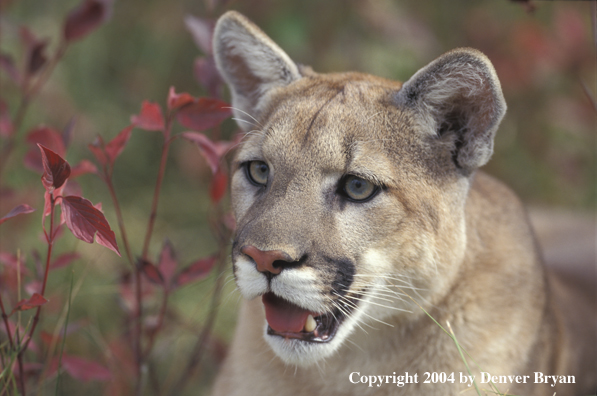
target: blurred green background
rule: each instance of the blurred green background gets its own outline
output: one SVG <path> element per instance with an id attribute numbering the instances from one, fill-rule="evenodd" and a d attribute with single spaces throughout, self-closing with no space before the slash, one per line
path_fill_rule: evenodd
<path id="1" fill-rule="evenodd" d="M 29 112 L 20 139 L 22 144 L 25 131 L 42 123 L 61 130 L 73 116 L 77 117 L 74 139 L 66 157 L 71 164 L 92 156 L 86 147 L 99 133 L 108 141 L 129 123 L 130 114 L 138 113 L 142 100 L 152 100 L 164 105 L 169 87 L 196 95 L 208 94 L 193 76 L 194 59 L 202 55 L 184 24 L 185 15 L 214 19 L 227 9 L 236 9 L 252 19 L 297 62 L 310 65 L 319 72 L 356 70 L 404 81 L 437 56 L 455 47 L 472 46 L 487 54 L 496 67 L 509 109 L 496 138 L 495 153 L 485 170 L 506 182 L 530 205 L 595 210 L 596 111 L 594 102 L 596 81 L 595 42 L 590 1 L 535 1 L 533 13 L 527 4 L 505 0 L 437 0 L 433 1 L 405 0 L 237 0 L 116 0 L 111 20 L 84 39 L 73 44 Z M 73 306 L 72 318 L 83 326 L 68 339 L 66 350 L 113 364 L 115 356 L 111 347 L 124 329 L 118 282 L 127 264 L 103 247 L 86 245 L 67 234 L 58 244 L 58 252 L 77 249 L 85 256 L 73 266 L 75 283 L 80 285 Z M 157 255 L 165 238 L 172 241 L 182 265 L 214 252 L 216 245 L 207 225 L 209 170 L 193 146 L 179 142 L 172 145 L 151 252 Z M 147 221 L 161 147 L 160 133 L 135 131 L 126 149 L 117 162 L 114 179 L 135 254 L 139 254 Z M 172 327 L 158 343 L 153 357 L 161 380 L 167 382 L 199 330 L 216 276 L 180 290 L 172 296 Z M 1 0 L 1 50 L 21 59 L 18 26 L 26 25 L 39 36 L 51 39 L 50 51 L 55 48 L 65 14 L 79 3 L 75 0 Z M 11 158 L 5 184 L 16 192 L 1 196 L 0 216 L 22 201 L 41 209 L 43 192 L 39 176 L 20 165 L 27 146 L 21 144 Z M 0 250 L 14 252 L 19 248 L 27 256 L 27 265 L 33 268 L 32 248 L 45 252 L 40 236 L 39 211 L 0 226 Z M 225 343 L 231 338 L 239 295 L 228 281 L 217 325 L 218 342 Z M 71 272 L 66 268 L 52 273 L 49 289 L 56 307 L 48 310 L 43 325 L 50 329 L 64 304 Z M 114 230 L 117 224 L 106 187 L 97 176 L 87 175 L 79 179 L 85 198 L 104 203 L 104 211 Z M 127 394 L 115 384 L 86 384 L 64 379 L 64 394 Z M 212 353 L 193 384 L 203 391 L 209 387 L 220 354 Z M 19 94 L 4 72 L 0 77 L 1 94 L 13 114 Z M 225 134 L 233 133 L 235 126 L 230 119 L 222 126 Z M 157 304 L 146 307 L 150 314 Z"/>

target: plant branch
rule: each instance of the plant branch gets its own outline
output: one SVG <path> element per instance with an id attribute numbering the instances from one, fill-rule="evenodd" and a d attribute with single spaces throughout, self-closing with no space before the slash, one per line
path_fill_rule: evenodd
<path id="1" fill-rule="evenodd" d="M 163 326 L 165 315 L 167 311 L 168 299 L 169 295 L 169 291 L 165 286 L 162 296 L 162 300 L 157 322 L 155 329 L 151 332 L 149 336 L 149 340 L 145 350 L 144 357 L 148 357 L 152 350 L 155 342 L 155 336 L 159 333 Z"/>
<path id="2" fill-rule="evenodd" d="M 57 64 L 64 55 L 69 44 L 64 40 L 62 40 L 53 56 L 37 79 L 30 86 L 28 78 L 23 87 L 23 93 L 17 109 L 15 113 L 13 124 L 14 132 L 3 147 L 1 151 L 0 160 L 0 185 L 1 183 L 2 175 L 9 158 L 15 146 L 16 139 L 22 128 L 22 125 L 31 103 L 36 96 L 47 81 L 54 70 Z"/>
<path id="3" fill-rule="evenodd" d="M 173 116 L 169 116 L 164 131 L 164 141 L 156 183 L 154 191 L 151 209 L 142 252 L 142 259 L 147 261 L 149 252 L 149 247 L 157 214 L 159 198 L 166 167 L 170 145 L 172 141 L 170 138 Z M 137 304 L 136 305 L 137 310 L 135 321 L 135 353 L 137 364 L 137 376 L 135 388 L 135 395 L 141 395 L 141 385 L 142 379 L 141 374 L 141 369 L 144 358 L 141 342 L 141 338 L 143 334 L 142 323 L 142 295 L 141 272 L 139 268 L 135 268 L 135 284 L 136 288 L 135 292 Z"/>
<path id="4" fill-rule="evenodd" d="M 2 300 L 2 296 L 0 292 L 0 307 L 2 315 L 3 320 L 5 325 L 8 336 L 11 349 L 11 350 L 14 349 L 14 344 L 11 331 L 10 332 L 10 327 L 8 321 L 8 316 L 6 313 L 4 305 Z"/>
<path id="5" fill-rule="evenodd" d="M 215 230 L 217 234 L 219 246 L 218 259 L 218 263 L 216 269 L 218 276 L 215 283 L 215 288 L 213 293 L 207 318 L 201 333 L 190 355 L 190 358 L 181 376 L 172 389 L 168 394 L 181 394 L 189 379 L 195 371 L 200 362 L 209 340 L 217 315 L 224 283 L 224 278 L 221 274 L 224 272 L 227 260 L 226 249 L 226 244 L 227 238 L 222 237 L 220 230 Z"/>
<path id="6" fill-rule="evenodd" d="M 44 296 L 47 283 L 54 239 L 54 228 L 55 206 L 56 200 L 54 197 L 53 193 L 50 193 L 50 228 L 47 234 L 49 236 L 47 240 L 48 246 L 43 282 L 40 295 Z M 24 374 L 22 370 L 22 362 L 23 356 L 27 349 L 30 341 L 32 338 L 38 322 L 39 320 L 41 310 L 41 306 L 38 306 L 30 329 L 22 347 L 20 348 L 18 356 L 18 361 L 20 369 L 20 374 L 22 393 L 25 396 Z M 44 215 L 42 212 L 42 219 Z"/>
<path id="7" fill-rule="evenodd" d="M 108 175 L 107 172 L 104 172 L 104 179 L 107 185 L 116 213 L 118 224 L 123 242 L 125 248 L 125 252 L 130 264 L 134 269 L 135 265 L 131 251 L 126 231 L 122 213 L 112 180 L 111 175 L 112 174 Z"/>
<path id="8" fill-rule="evenodd" d="M 142 256 L 143 260 L 147 260 L 149 251 L 149 247 L 153 231 L 155 220 L 157 216 L 157 212 L 160 193 L 168 157 L 169 149 L 172 139 L 170 139 L 171 123 L 171 118 L 169 118 L 165 129 L 163 146 L 158 174 L 154 191 L 152 205 L 146 233 L 143 247 Z"/>

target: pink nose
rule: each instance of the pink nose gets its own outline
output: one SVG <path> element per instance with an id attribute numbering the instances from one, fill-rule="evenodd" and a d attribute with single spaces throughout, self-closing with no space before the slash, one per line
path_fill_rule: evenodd
<path id="1" fill-rule="evenodd" d="M 257 270 L 264 273 L 268 272 L 275 275 L 280 273 L 284 267 L 284 263 L 278 262 L 281 261 L 288 263 L 292 261 L 288 254 L 280 250 L 262 251 L 251 245 L 241 247 L 241 252 L 254 260 L 256 264 Z"/>

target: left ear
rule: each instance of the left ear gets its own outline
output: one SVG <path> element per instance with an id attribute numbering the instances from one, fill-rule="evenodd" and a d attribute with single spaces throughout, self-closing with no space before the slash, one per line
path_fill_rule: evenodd
<path id="1" fill-rule="evenodd" d="M 255 25 L 240 13 L 233 11 L 228 11 L 217 22 L 214 33 L 213 42 L 215 60 L 219 71 L 231 90 L 233 109 L 236 119 L 242 121 L 238 125 L 246 131 L 250 131 L 253 117 L 258 118 L 268 102 L 268 95 L 278 88 L 286 86 L 301 78 L 298 66 L 292 61 L 286 53 Z"/>
<path id="2" fill-rule="evenodd" d="M 506 105 L 496 73 L 489 59 L 478 50 L 463 48 L 448 52 L 417 72 L 411 79 L 404 83 L 397 97 L 398 104 L 413 108 L 423 128 L 436 136 L 453 140 L 452 153 L 456 166 L 469 172 L 487 163 L 493 152 L 493 141 L 498 126 L 506 111 Z"/>

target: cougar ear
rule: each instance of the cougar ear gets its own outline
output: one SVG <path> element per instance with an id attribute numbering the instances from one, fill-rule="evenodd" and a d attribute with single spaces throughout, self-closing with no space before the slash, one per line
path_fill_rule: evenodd
<path id="1" fill-rule="evenodd" d="M 506 111 L 506 105 L 496 73 L 489 59 L 477 50 L 465 48 L 454 50 L 443 55 L 420 70 L 404 84 L 398 94 L 398 103 L 414 109 L 423 128 L 438 138 L 451 141 L 452 157 L 457 167 L 469 172 L 487 163 L 493 152 L 493 140 L 498 126 Z"/>
<path id="2" fill-rule="evenodd" d="M 248 131 L 254 123 L 253 117 L 258 118 L 266 103 L 268 95 L 274 88 L 287 85 L 301 77 L 298 67 L 278 45 L 277 45 L 255 25 L 238 12 L 228 11 L 218 21 L 215 28 L 213 43 L 215 59 L 219 71 L 229 86 L 231 91 L 235 117 L 240 120 L 240 127 Z"/>

